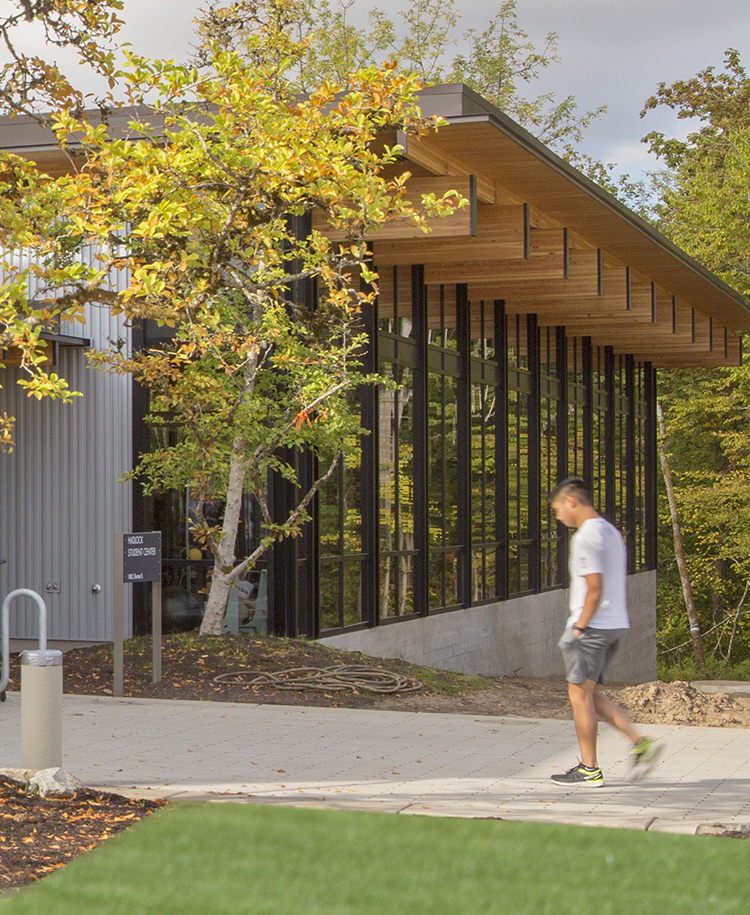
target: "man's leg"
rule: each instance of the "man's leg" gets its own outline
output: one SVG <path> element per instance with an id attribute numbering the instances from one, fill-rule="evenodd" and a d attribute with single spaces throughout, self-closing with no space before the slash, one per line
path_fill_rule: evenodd
<path id="1" fill-rule="evenodd" d="M 642 737 L 622 708 L 611 700 L 599 690 L 599 684 L 595 684 L 593 695 L 593 701 L 596 713 L 599 719 L 603 720 L 618 729 L 629 741 L 632 745 L 636 745 Z"/>
<path id="2" fill-rule="evenodd" d="M 576 785 L 598 787 L 605 785 L 602 773 L 598 766 L 596 753 L 598 722 L 594 701 L 596 681 L 588 679 L 580 683 L 568 682 L 569 696 L 573 710 L 575 727 L 580 749 L 581 762 L 564 773 L 551 775 L 552 782 L 565 787 Z"/>
<path id="3" fill-rule="evenodd" d="M 595 769 L 598 765 L 597 756 L 598 717 L 595 702 L 596 689 L 598 685 L 596 681 L 588 679 L 580 683 L 568 683 L 568 690 L 573 712 L 576 735 L 578 739 L 582 765 Z"/>
<path id="4" fill-rule="evenodd" d="M 663 743 L 656 739 L 642 735 L 635 727 L 625 712 L 620 707 L 601 692 L 596 686 L 593 697 L 596 712 L 599 718 L 616 727 L 631 743 L 630 757 L 631 761 L 631 779 L 635 781 L 642 779 L 652 768 L 658 760 L 663 750 Z"/>

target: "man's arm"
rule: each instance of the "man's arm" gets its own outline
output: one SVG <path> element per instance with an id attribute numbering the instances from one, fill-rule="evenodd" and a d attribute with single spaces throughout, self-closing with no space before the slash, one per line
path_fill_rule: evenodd
<path id="1" fill-rule="evenodd" d="M 603 577 L 601 573 L 591 573 L 584 576 L 587 590 L 582 610 L 577 621 L 573 626 L 576 636 L 580 636 L 582 630 L 586 628 L 594 615 L 598 607 L 602 596 L 603 588 Z"/>

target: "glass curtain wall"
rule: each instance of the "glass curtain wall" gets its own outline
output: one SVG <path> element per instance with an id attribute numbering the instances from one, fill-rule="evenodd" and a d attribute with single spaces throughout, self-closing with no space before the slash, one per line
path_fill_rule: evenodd
<path id="1" fill-rule="evenodd" d="M 588 391 L 589 387 L 584 370 L 583 345 L 581 338 L 573 338 L 567 341 L 568 362 L 567 375 L 567 456 L 568 460 L 566 472 L 562 477 L 573 476 L 585 478 L 588 472 L 585 457 L 586 448 L 585 444 L 588 419 Z"/>
<path id="2" fill-rule="evenodd" d="M 378 387 L 372 419 L 372 434 L 362 439 L 362 452 L 372 457 L 347 461 L 320 494 L 315 515 L 317 552 L 303 559 L 317 568 L 318 625 L 312 634 L 413 617 L 566 586 L 568 532 L 558 524 L 545 497 L 561 477 L 576 475 L 591 481 L 596 507 L 619 525 L 627 539 L 630 572 L 648 567 L 646 485 L 650 367 L 593 345 L 589 338 L 567 338 L 563 327 L 538 327 L 534 316 L 505 314 L 503 302 L 468 302 L 465 286 L 430 289 L 430 300 L 411 268 L 391 268 L 381 279 L 377 319 L 376 357 L 383 383 Z M 372 499 L 371 523 L 363 508 Z"/>
<path id="3" fill-rule="evenodd" d="M 517 596 L 533 592 L 531 577 L 531 550 L 534 544 L 530 515 L 538 508 L 540 495 L 530 487 L 530 478 L 533 474 L 533 465 L 538 456 L 530 453 L 530 439 L 533 435 L 532 425 L 536 422 L 533 393 L 533 373 L 530 361 L 527 337 L 528 323 L 522 315 L 508 316 L 507 342 L 508 385 L 507 398 L 507 488 L 506 495 L 508 510 L 508 596 Z"/>
<path id="4" fill-rule="evenodd" d="M 631 428 L 633 435 L 629 437 L 632 442 L 634 471 L 632 484 L 629 486 L 628 497 L 632 506 L 632 512 L 629 525 L 632 531 L 632 556 L 630 570 L 634 572 L 648 569 L 646 545 L 647 518 L 646 497 L 647 428 L 648 418 L 648 410 L 645 387 L 646 370 L 641 364 L 635 363 L 633 371 L 632 389 L 633 395 L 632 402 L 634 406 Z"/>
<path id="5" fill-rule="evenodd" d="M 607 475 L 606 442 L 607 408 L 608 408 L 604 353 L 603 348 L 595 347 L 592 353 L 591 382 L 591 410 L 592 432 L 591 447 L 592 451 L 591 468 L 591 483 L 594 506 L 600 514 L 607 516 L 606 495 Z"/>
<path id="6" fill-rule="evenodd" d="M 628 441 L 630 410 L 629 400 L 627 396 L 626 359 L 624 355 L 613 356 L 611 388 L 613 396 L 611 421 L 614 433 L 612 445 L 613 451 L 612 467 L 613 481 L 612 485 L 614 504 L 612 508 L 610 519 L 623 534 L 627 543 L 630 533 L 627 528 L 627 504 L 630 449 Z"/>
<path id="7" fill-rule="evenodd" d="M 413 376 L 411 366 L 385 362 L 381 367 L 381 373 L 391 382 L 389 386 L 381 385 L 379 389 L 379 526 L 380 550 L 379 615 L 381 619 L 411 615 L 414 611 L 414 507 Z"/>
<path id="8" fill-rule="evenodd" d="M 319 625 L 321 629 L 337 629 L 359 624 L 363 617 L 362 566 L 365 555 L 362 548 L 362 441 L 359 446 L 339 462 L 332 477 L 319 489 L 317 515 L 319 554 Z M 323 454 L 318 461 L 319 473 L 324 473 L 333 459 L 333 454 Z M 359 409 L 359 391 L 350 390 L 351 409 Z M 306 558 L 297 562 L 308 562 Z"/>
<path id="9" fill-rule="evenodd" d="M 427 344 L 428 378 L 427 391 L 427 433 L 428 549 L 428 610 L 459 606 L 458 564 L 462 549 L 458 533 L 458 415 L 459 403 L 457 393 L 460 365 L 457 347 L 455 287 L 451 287 L 447 297 L 445 287 L 440 287 L 436 302 L 427 310 L 430 316 Z"/>
<path id="10" fill-rule="evenodd" d="M 471 599 L 474 604 L 500 599 L 505 594 L 504 533 L 504 504 L 506 456 L 505 452 L 506 408 L 504 362 L 504 316 L 496 303 L 480 301 L 471 305 L 470 332 L 470 433 L 471 518 L 470 527 L 472 558 L 471 581 Z"/>
<path id="11" fill-rule="evenodd" d="M 561 560 L 561 543 L 568 535 L 558 522 L 546 496 L 567 474 L 566 453 L 568 449 L 567 436 L 565 390 L 565 345 L 564 333 L 553 327 L 543 327 L 540 332 L 540 435 L 541 499 L 540 503 L 541 537 L 541 590 L 563 587 L 565 580 L 565 565 Z"/>
<path id="12" fill-rule="evenodd" d="M 389 275 L 381 277 L 378 317 L 380 372 L 388 381 L 378 389 L 378 463 L 377 476 L 378 496 L 379 580 L 378 613 L 380 620 L 414 615 L 414 562 L 416 554 L 415 539 L 414 500 L 414 404 L 417 352 L 413 331 L 410 279 L 406 271 L 393 267 Z"/>

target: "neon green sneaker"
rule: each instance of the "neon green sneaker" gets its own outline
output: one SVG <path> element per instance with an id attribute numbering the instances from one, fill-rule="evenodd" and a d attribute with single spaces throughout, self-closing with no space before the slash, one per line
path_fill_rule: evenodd
<path id="1" fill-rule="evenodd" d="M 647 737 L 643 737 L 630 749 L 630 760 L 631 764 L 630 779 L 633 781 L 639 781 L 649 773 L 656 763 L 664 750 L 664 743 L 654 738 Z"/>
<path id="2" fill-rule="evenodd" d="M 573 767 L 564 773 L 552 775 L 551 780 L 556 784 L 562 786 L 575 786 L 600 787 L 604 785 L 603 773 L 599 767 L 593 768 L 586 767 L 581 764 L 578 764 Z"/>

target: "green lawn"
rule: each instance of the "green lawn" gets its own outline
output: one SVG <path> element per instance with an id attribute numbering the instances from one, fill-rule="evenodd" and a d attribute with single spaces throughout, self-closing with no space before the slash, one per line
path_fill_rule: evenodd
<path id="1" fill-rule="evenodd" d="M 750 908 L 750 842 L 597 828 L 222 804 L 175 804 L 149 817 L 44 880 L 1 902 L 0 915 L 239 915 L 482 915 L 505 913 L 512 915 L 685 915 L 713 913 L 746 913 Z"/>

